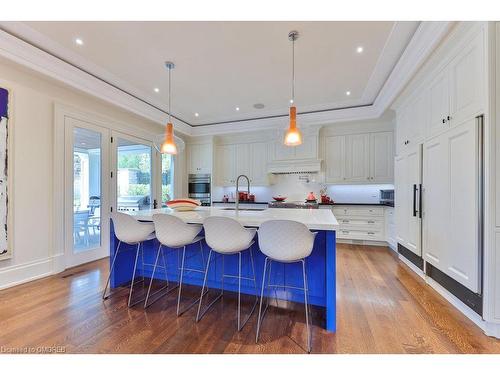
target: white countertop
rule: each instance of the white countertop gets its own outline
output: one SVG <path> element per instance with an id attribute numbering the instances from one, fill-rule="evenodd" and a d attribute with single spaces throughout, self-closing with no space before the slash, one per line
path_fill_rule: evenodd
<path id="1" fill-rule="evenodd" d="M 250 227 L 259 227 L 263 222 L 271 220 L 292 220 L 300 222 L 306 225 L 310 230 L 334 230 L 338 227 L 338 223 L 331 210 L 309 209 L 268 208 L 262 211 L 247 211 L 241 210 L 237 212 L 233 210 L 224 210 L 223 208 L 211 207 L 199 207 L 192 211 L 174 211 L 168 208 L 144 210 L 127 213 L 139 220 L 146 221 L 152 221 L 152 216 L 157 213 L 163 213 L 173 215 L 183 220 L 184 222 L 194 224 L 202 224 L 207 217 L 214 216 L 222 216 L 235 219 L 245 226 Z"/>

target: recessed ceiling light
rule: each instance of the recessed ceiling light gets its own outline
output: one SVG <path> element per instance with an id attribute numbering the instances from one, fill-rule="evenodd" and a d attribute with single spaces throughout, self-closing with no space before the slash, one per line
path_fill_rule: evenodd
<path id="1" fill-rule="evenodd" d="M 79 45 L 83 45 L 84 43 L 82 39 L 80 38 L 76 38 L 75 41 L 76 44 Z"/>
<path id="2" fill-rule="evenodd" d="M 350 91 L 346 91 L 346 95 L 349 96 L 351 95 L 351 92 Z"/>
<path id="3" fill-rule="evenodd" d="M 359 53 L 362 53 L 364 49 L 363 48 L 362 46 L 358 46 L 356 50 L 358 54 Z"/>
<path id="4" fill-rule="evenodd" d="M 199 117 L 199 113 L 194 113 L 195 117 Z"/>
<path id="5" fill-rule="evenodd" d="M 235 110 L 238 111 L 241 109 L 238 107 L 236 107 Z"/>
<path id="6" fill-rule="evenodd" d="M 295 102 L 293 101 L 295 100 L 291 99 L 289 100 L 290 104 L 293 104 Z"/>
<path id="7" fill-rule="evenodd" d="M 160 91 L 159 88 L 154 88 L 154 92 L 158 93 Z"/>

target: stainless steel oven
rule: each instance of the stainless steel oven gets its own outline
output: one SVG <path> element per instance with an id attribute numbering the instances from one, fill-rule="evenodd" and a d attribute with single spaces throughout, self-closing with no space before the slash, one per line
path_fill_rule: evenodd
<path id="1" fill-rule="evenodd" d="M 211 198 L 211 174 L 189 174 L 188 179 L 188 194 L 189 198 L 197 199 L 201 201 L 203 206 L 210 206 Z"/>

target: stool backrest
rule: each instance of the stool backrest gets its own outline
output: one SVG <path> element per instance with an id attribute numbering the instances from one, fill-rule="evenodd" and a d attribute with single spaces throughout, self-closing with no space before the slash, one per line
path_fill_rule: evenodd
<path id="1" fill-rule="evenodd" d="M 295 221 L 287 220 L 271 220 L 263 223 L 258 230 L 259 248 L 265 255 L 275 260 L 286 262 L 296 261 L 307 257 L 311 254 L 314 244 L 315 234 L 310 231 L 304 224 Z"/>
<path id="2" fill-rule="evenodd" d="M 248 230 L 237 221 L 231 218 L 223 217 L 211 216 L 204 221 L 203 225 L 205 232 L 205 238 L 208 245 L 215 251 L 221 253 L 231 253 L 241 251 L 249 248 L 255 234 L 255 232 Z"/>
<path id="3" fill-rule="evenodd" d="M 155 214 L 153 217 L 155 228 L 155 234 L 160 243 L 168 247 L 180 247 L 191 243 L 200 232 L 202 229 L 201 225 L 192 225 L 184 223 L 180 218 L 171 215 L 163 214 Z"/>
<path id="4" fill-rule="evenodd" d="M 115 235 L 120 241 L 126 243 L 131 244 L 135 244 L 144 241 L 150 234 L 154 232 L 154 225 L 151 223 L 141 223 L 131 216 L 127 214 L 119 212 L 114 212 L 111 216 L 113 223 Z"/>

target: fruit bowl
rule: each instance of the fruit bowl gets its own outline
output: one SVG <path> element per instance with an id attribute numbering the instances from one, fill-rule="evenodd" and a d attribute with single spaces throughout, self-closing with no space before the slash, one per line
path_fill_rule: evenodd
<path id="1" fill-rule="evenodd" d="M 282 202 L 286 200 L 288 198 L 286 197 L 281 196 L 277 196 L 272 198 L 274 199 L 274 200 L 278 202 Z"/>
<path id="2" fill-rule="evenodd" d="M 195 209 L 202 204 L 199 200 L 184 198 L 182 199 L 176 199 L 169 201 L 166 203 L 167 207 L 172 209 L 175 211 L 191 211 Z"/>

